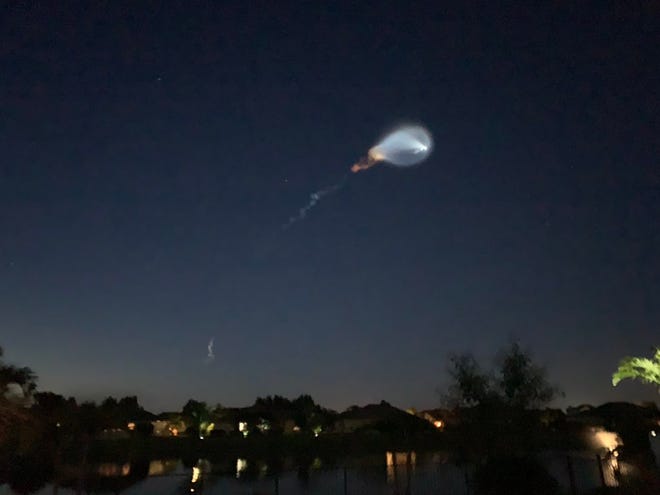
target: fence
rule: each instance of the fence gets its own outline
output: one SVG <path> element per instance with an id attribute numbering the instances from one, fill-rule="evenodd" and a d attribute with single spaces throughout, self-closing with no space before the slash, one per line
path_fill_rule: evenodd
<path id="1" fill-rule="evenodd" d="M 200 487 L 206 493 L 249 495 L 323 495 L 327 494 L 346 495 L 414 495 L 437 494 L 473 495 L 477 494 L 475 478 L 476 467 L 472 465 L 459 465 L 447 462 L 418 464 L 407 453 L 394 454 L 393 461 L 378 465 L 343 466 L 330 469 L 321 469 L 310 472 L 288 471 L 272 474 L 256 480 L 241 480 L 240 476 L 231 480 L 225 479 L 212 481 L 213 474 Z M 572 495 L 578 495 L 602 487 L 618 486 L 616 464 L 597 455 L 572 454 L 543 454 L 539 460 L 544 464 L 549 474 L 557 481 L 562 492 Z M 399 462 L 402 456 L 408 457 L 404 462 Z"/>
<path id="2" fill-rule="evenodd" d="M 441 493 L 448 495 L 476 495 L 476 477 L 478 466 L 451 462 L 447 456 L 440 454 L 418 455 L 414 452 L 387 452 L 384 458 L 362 459 L 349 464 L 333 465 L 323 464 L 317 459 L 305 465 L 285 465 L 276 470 L 261 461 L 249 461 L 245 459 L 226 460 L 212 464 L 205 460 L 200 460 L 191 467 L 185 467 L 180 460 L 156 461 L 139 464 L 118 464 L 108 463 L 93 467 L 93 472 L 79 478 L 60 479 L 37 493 L 44 494 L 51 492 L 61 495 L 106 491 L 131 495 L 148 495 L 158 493 L 177 493 L 217 495 L 420 495 Z M 535 458 L 558 483 L 561 490 L 570 495 L 580 495 L 600 487 L 618 486 L 618 474 L 625 470 L 625 463 L 620 466 L 617 458 L 604 459 L 596 455 L 583 453 L 545 452 Z M 9 488 L 0 486 L 0 495 L 14 494 Z"/>

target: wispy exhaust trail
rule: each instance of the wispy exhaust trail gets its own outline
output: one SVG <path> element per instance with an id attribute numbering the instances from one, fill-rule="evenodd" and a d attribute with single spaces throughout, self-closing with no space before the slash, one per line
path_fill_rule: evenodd
<path id="1" fill-rule="evenodd" d="M 297 215 L 290 217 L 287 223 L 283 224 L 282 228 L 286 229 L 295 223 L 304 219 L 308 213 L 322 198 L 339 190 L 345 185 L 348 176 L 344 176 L 344 178 L 338 183 L 310 194 L 310 198 L 308 203 L 300 209 Z"/>

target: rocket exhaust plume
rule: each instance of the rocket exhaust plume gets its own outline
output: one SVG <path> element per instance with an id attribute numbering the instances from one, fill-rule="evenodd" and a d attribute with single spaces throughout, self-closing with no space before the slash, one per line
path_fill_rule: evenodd
<path id="1" fill-rule="evenodd" d="M 367 156 L 363 158 L 351 167 L 351 171 L 354 173 L 365 170 L 383 162 L 399 167 L 407 167 L 420 163 L 428 157 L 431 151 L 432 145 L 432 139 L 430 133 L 424 128 L 418 125 L 412 126 L 411 125 L 399 127 L 387 135 L 377 144 L 370 149 Z"/>
<path id="2" fill-rule="evenodd" d="M 432 139 L 428 130 L 418 125 L 406 125 L 397 128 L 388 134 L 378 143 L 368 150 L 368 154 L 351 167 L 351 172 L 356 173 L 370 168 L 380 163 L 386 163 L 398 167 L 408 167 L 420 163 L 430 155 L 432 147 Z M 338 183 L 310 194 L 308 202 L 303 207 L 299 209 L 298 214 L 289 218 L 288 222 L 282 225 L 282 229 L 287 229 L 293 224 L 306 218 L 309 211 L 325 196 L 333 193 L 345 186 L 348 174 Z"/>

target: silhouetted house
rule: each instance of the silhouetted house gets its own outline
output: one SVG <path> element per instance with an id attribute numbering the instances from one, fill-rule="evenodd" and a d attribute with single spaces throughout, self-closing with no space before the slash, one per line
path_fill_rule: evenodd
<path id="1" fill-rule="evenodd" d="M 582 432 L 590 431 L 594 428 L 603 428 L 603 423 L 602 418 L 599 417 L 592 412 L 595 410 L 594 406 L 586 404 L 567 408 L 566 413 L 566 425 L 567 431 L 571 431 L 575 434 Z"/>
<path id="2" fill-rule="evenodd" d="M 231 408 L 227 407 L 211 415 L 211 420 L 214 424 L 214 430 L 217 435 L 241 433 L 248 432 L 259 423 L 259 417 L 252 409 L 252 407 L 240 408 Z"/>
<path id="3" fill-rule="evenodd" d="M 642 425 L 646 428 L 650 429 L 660 418 L 660 412 L 654 404 L 638 405 L 625 402 L 610 402 L 597 407 L 589 406 L 578 406 L 578 408 L 573 408 L 569 407 L 567 411 L 567 419 L 571 422 L 586 424 L 592 426 L 600 426 L 613 431 L 618 427 L 632 423 Z"/>
<path id="4" fill-rule="evenodd" d="M 655 426 L 660 418 L 660 412 L 655 404 L 651 403 L 643 405 L 639 405 L 625 402 L 610 402 L 597 407 L 591 412 L 602 418 L 607 422 L 606 426 L 614 428 L 627 424 L 631 422 L 643 425 L 648 430 Z"/>
<path id="5" fill-rule="evenodd" d="M 416 415 L 422 419 L 426 420 L 438 430 L 443 430 L 448 426 L 456 426 L 460 421 L 458 415 L 453 411 L 446 409 L 438 408 L 418 412 Z"/>
<path id="6" fill-rule="evenodd" d="M 290 418 L 286 418 L 282 423 L 283 433 L 288 434 L 301 432 L 301 428 L 294 419 Z"/>
<path id="7" fill-rule="evenodd" d="M 238 427 L 237 423 L 230 419 L 222 418 L 216 418 L 218 419 L 213 418 L 213 422 L 214 426 L 213 431 L 218 432 L 223 432 L 220 434 L 226 434 L 228 435 L 236 432 Z"/>
<path id="8" fill-rule="evenodd" d="M 254 406 L 250 406 L 243 408 L 224 408 L 220 411 L 214 413 L 211 417 L 216 435 L 228 435 L 238 433 L 245 435 L 254 432 L 265 433 L 271 431 L 273 426 L 273 422 L 270 418 L 262 417 L 261 411 L 255 410 Z"/>
<path id="9" fill-rule="evenodd" d="M 600 427 L 606 430 L 618 433 L 625 446 L 632 449 L 649 449 L 649 432 L 658 426 L 660 419 L 660 412 L 654 404 L 640 405 L 623 402 L 610 402 L 597 407 L 593 407 L 568 417 L 568 421 L 591 427 Z"/>
<path id="10" fill-rule="evenodd" d="M 130 436 L 128 429 L 118 428 L 105 428 L 99 432 L 96 436 L 99 440 L 113 440 L 128 439 Z"/>
<path id="11" fill-rule="evenodd" d="M 334 423 L 333 431 L 340 433 L 351 433 L 363 430 L 394 431 L 408 433 L 429 430 L 433 427 L 427 421 L 398 408 L 392 406 L 383 400 L 380 404 L 372 404 L 362 407 L 353 406 L 339 415 Z"/>
<path id="12" fill-rule="evenodd" d="M 184 417 L 180 413 L 174 412 L 167 412 L 159 414 L 152 422 L 153 428 L 153 436 L 165 437 L 178 436 L 184 434 L 189 426 L 186 422 Z"/>
<path id="13" fill-rule="evenodd" d="M 113 420 L 105 421 L 103 427 L 96 437 L 101 440 L 117 440 L 126 439 L 136 435 L 148 436 L 152 434 L 154 429 L 153 424 L 153 420 L 155 420 L 156 416 L 146 411 L 142 411 L 138 414 L 135 414 L 133 418 L 125 422 L 118 420 Z"/>
<path id="14" fill-rule="evenodd" d="M 264 434 L 269 433 L 292 433 L 301 430 L 299 423 L 295 418 L 297 415 L 295 411 L 285 408 L 271 408 L 260 405 L 256 405 L 246 408 L 242 419 L 247 422 L 249 430 Z"/>
<path id="15" fill-rule="evenodd" d="M 261 405 L 254 405 L 249 407 L 239 408 L 228 408 L 223 410 L 222 415 L 222 420 L 227 426 L 227 432 L 234 432 L 238 431 L 244 434 L 247 432 L 266 434 L 271 433 L 293 433 L 301 430 L 297 420 L 294 418 L 295 412 L 284 409 L 270 409 Z"/>
<path id="16" fill-rule="evenodd" d="M 566 419 L 565 413 L 560 409 L 546 408 L 538 411 L 538 419 L 540 424 L 545 427 L 555 427 L 560 425 L 564 423 Z"/>
<path id="17" fill-rule="evenodd" d="M 139 435 L 148 436 L 153 434 L 154 430 L 153 422 L 157 420 L 158 416 L 150 412 L 142 410 L 132 416 L 130 420 L 124 425 L 121 427 L 127 429 L 131 435 Z"/>
<path id="18" fill-rule="evenodd" d="M 214 424 L 214 431 L 222 431 L 227 434 L 239 433 L 245 436 L 252 434 L 260 435 L 265 434 L 292 434 L 300 432 L 317 435 L 321 432 L 331 423 L 336 413 L 315 404 L 311 397 L 303 395 L 296 399 L 292 400 L 279 396 L 270 396 L 263 398 L 258 398 L 252 406 L 237 408 L 224 407 L 216 409 L 211 415 L 211 420 Z"/>
<path id="19" fill-rule="evenodd" d="M 582 404 L 577 406 L 571 406 L 567 408 L 566 414 L 568 418 L 574 418 L 578 419 L 581 417 L 585 417 L 590 411 L 594 409 L 594 406 L 587 404 Z"/>

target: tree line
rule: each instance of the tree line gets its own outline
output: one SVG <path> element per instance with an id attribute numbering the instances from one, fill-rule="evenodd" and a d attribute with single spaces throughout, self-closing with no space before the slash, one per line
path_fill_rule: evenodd
<path id="1" fill-rule="evenodd" d="M 497 417 L 524 418 L 524 412 L 545 407 L 562 394 L 558 386 L 549 381 L 545 368 L 534 361 L 531 353 L 515 342 L 496 353 L 493 367 L 484 366 L 471 353 L 451 354 L 448 361 L 447 382 L 441 393 L 441 402 L 447 410 L 462 411 L 464 421 L 487 422 Z M 89 402 L 78 403 L 74 398 L 66 398 L 56 393 L 37 390 L 37 377 L 31 368 L 5 363 L 3 350 L 0 346 L 0 445 L 14 426 L 37 417 L 39 423 L 81 435 L 91 436 L 101 428 L 125 428 L 128 422 L 140 422 L 147 423 L 156 417 L 140 405 L 135 395 L 121 398 L 108 397 L 99 403 Z M 304 395 L 292 400 L 276 395 L 257 399 L 250 409 L 255 416 L 271 419 L 291 418 L 303 429 L 317 423 L 328 423 L 333 412 L 315 403 L 311 396 Z M 614 386 L 622 379 L 633 378 L 660 385 L 660 350 L 656 350 L 655 359 L 637 358 L 624 358 L 613 376 Z M 180 411 L 197 429 L 210 418 L 222 416 L 222 406 L 209 407 L 206 403 L 190 399 Z"/>

